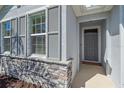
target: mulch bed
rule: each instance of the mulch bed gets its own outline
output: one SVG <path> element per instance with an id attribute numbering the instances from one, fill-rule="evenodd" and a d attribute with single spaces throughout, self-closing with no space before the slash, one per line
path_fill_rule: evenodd
<path id="1" fill-rule="evenodd" d="M 37 85 L 30 83 L 28 83 L 24 81 L 20 80 L 16 78 L 11 77 L 3 75 L 0 75 L 0 88 L 41 88 L 42 86 L 41 85 Z"/>

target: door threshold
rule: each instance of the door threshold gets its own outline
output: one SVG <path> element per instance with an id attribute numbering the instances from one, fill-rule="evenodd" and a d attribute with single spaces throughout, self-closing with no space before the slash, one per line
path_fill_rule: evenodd
<path id="1" fill-rule="evenodd" d="M 94 61 L 95 62 L 89 61 L 82 61 L 79 63 L 84 64 L 88 64 L 93 65 L 102 66 L 102 64 L 100 63 L 98 63 Z"/>

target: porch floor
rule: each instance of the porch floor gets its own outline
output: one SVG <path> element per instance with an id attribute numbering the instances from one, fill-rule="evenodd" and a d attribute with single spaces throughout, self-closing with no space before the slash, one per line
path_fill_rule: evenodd
<path id="1" fill-rule="evenodd" d="M 80 87 L 85 88 L 111 88 L 115 87 L 114 84 L 111 79 L 106 76 L 105 73 L 104 68 L 103 70 L 102 66 L 95 65 L 89 64 L 80 64 L 80 70 L 77 74 L 72 84 L 72 87 L 75 88 L 82 88 Z"/>

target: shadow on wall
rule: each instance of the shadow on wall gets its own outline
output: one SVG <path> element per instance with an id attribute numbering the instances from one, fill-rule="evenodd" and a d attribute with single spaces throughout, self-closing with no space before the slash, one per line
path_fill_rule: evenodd
<path id="1" fill-rule="evenodd" d="M 13 6 L 14 5 L 4 5 L 0 12 L 0 20 L 4 18 L 4 17 Z"/>

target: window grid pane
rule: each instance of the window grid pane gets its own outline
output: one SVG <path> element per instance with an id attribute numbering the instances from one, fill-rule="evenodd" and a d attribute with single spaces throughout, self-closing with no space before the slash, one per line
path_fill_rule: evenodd
<path id="1" fill-rule="evenodd" d="M 11 34 L 11 28 L 10 30 L 11 26 L 9 28 L 8 25 L 11 25 L 10 21 L 7 21 L 3 23 L 3 32 L 4 36 L 10 36 Z"/>
<path id="2" fill-rule="evenodd" d="M 41 25 L 39 24 L 37 25 L 35 25 L 35 32 L 37 33 L 41 33 Z"/>
<path id="3" fill-rule="evenodd" d="M 32 53 L 35 54 L 43 54 L 43 56 L 46 52 L 46 39 L 45 41 L 46 37 L 45 35 L 38 35 L 46 32 L 46 28 L 45 19 L 46 21 L 45 16 L 45 11 L 43 11 L 39 13 L 31 16 L 30 17 L 31 23 L 30 21 L 31 25 L 31 34 L 32 34 L 31 36 L 32 48 Z M 33 37 L 32 35 L 34 35 Z"/>
<path id="4" fill-rule="evenodd" d="M 25 36 L 25 31 L 26 25 L 25 18 L 26 20 L 25 16 L 23 17 L 21 17 L 20 19 L 20 23 L 19 27 L 20 25 L 19 29 L 20 27 L 19 34 L 21 36 Z"/>
<path id="5" fill-rule="evenodd" d="M 4 38 L 4 51 L 10 51 L 10 38 Z"/>
<path id="6" fill-rule="evenodd" d="M 12 25 L 12 36 L 18 37 L 17 36 L 17 20 L 15 19 L 11 21 Z"/>
<path id="7" fill-rule="evenodd" d="M 45 35 L 40 35 L 42 36 L 32 36 L 32 53 L 37 54 L 45 54 Z"/>
<path id="8" fill-rule="evenodd" d="M 41 33 L 45 33 L 45 11 L 42 11 L 41 13 L 34 16 L 32 16 L 30 17 L 31 23 L 31 34 Z"/>

